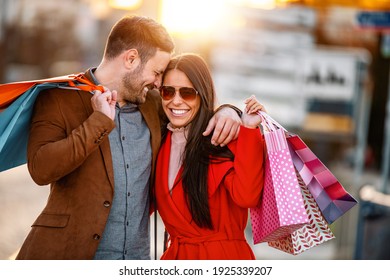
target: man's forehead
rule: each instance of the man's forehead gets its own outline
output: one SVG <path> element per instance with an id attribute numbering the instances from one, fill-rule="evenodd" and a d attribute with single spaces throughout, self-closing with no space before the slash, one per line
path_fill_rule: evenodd
<path id="1" fill-rule="evenodd" d="M 169 62 L 171 57 L 171 54 L 161 51 L 157 51 L 153 57 L 148 61 L 148 64 L 154 68 L 155 68 L 154 70 L 158 72 L 163 73 Z"/>

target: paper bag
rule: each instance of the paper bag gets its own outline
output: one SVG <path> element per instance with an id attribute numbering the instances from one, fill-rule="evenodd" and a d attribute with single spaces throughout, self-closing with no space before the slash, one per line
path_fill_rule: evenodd
<path id="1" fill-rule="evenodd" d="M 357 201 L 352 195 L 348 193 L 337 179 L 332 173 L 318 158 L 308 147 L 298 135 L 288 135 L 287 140 L 294 165 L 316 201 L 324 217 L 329 224 L 331 224 L 343 215 L 354 206 L 357 204 Z"/>
<path id="2" fill-rule="evenodd" d="M 268 242 L 268 245 L 277 249 L 281 250 L 290 254 L 297 255 L 309 249 L 319 245 L 327 241 L 334 239 L 335 237 L 324 218 L 317 204 L 305 183 L 303 181 L 298 172 L 297 175 L 304 201 L 305 206 L 309 219 L 309 223 L 303 226 L 286 237 L 273 241 Z"/>
<path id="3" fill-rule="evenodd" d="M 269 126 L 270 131 L 264 132 L 267 154 L 265 165 L 265 182 L 262 197 L 258 206 L 250 209 L 250 217 L 254 244 L 275 240 L 290 234 L 308 222 L 308 216 L 304 207 L 303 199 L 297 179 L 292 160 L 283 129 L 274 129 Z"/>
<path id="4" fill-rule="evenodd" d="M 63 88 L 75 90 L 82 90 L 91 91 L 97 89 L 103 91 L 103 87 L 95 85 L 86 79 L 80 74 L 76 75 L 72 75 L 50 78 L 42 80 L 19 82 L 0 85 L 0 172 L 23 164 L 27 162 L 27 145 L 30 121 L 33 109 L 34 103 L 39 92 L 51 88 Z"/>

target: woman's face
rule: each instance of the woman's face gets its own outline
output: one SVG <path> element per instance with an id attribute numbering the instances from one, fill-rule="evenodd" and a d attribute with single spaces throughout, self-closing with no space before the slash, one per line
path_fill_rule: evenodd
<path id="1" fill-rule="evenodd" d="M 194 118 L 199 110 L 200 106 L 201 99 L 199 95 L 194 88 L 193 85 L 188 78 L 181 70 L 173 69 L 166 73 L 163 82 L 163 88 L 166 87 L 166 92 L 165 97 L 169 100 L 162 98 L 162 104 L 163 108 L 173 127 L 178 128 L 184 127 L 188 125 Z M 175 94 L 168 94 L 173 92 L 172 86 L 175 90 Z"/>

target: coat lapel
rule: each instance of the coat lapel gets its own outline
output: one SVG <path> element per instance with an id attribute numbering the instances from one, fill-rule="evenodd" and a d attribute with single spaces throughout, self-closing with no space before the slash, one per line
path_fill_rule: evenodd
<path id="1" fill-rule="evenodd" d="M 147 94 L 145 103 L 139 105 L 139 109 L 150 131 L 151 135 L 151 140 L 150 138 L 151 143 L 152 153 L 152 179 L 154 178 L 155 168 L 155 164 L 160 146 L 161 140 L 161 125 L 160 118 L 158 112 L 160 106 L 157 102 L 161 102 L 159 96 L 151 91 Z"/>
<path id="2" fill-rule="evenodd" d="M 111 151 L 110 145 L 108 137 L 107 137 L 104 142 L 103 140 L 99 146 L 99 148 L 101 153 L 104 161 L 105 167 L 110 184 L 113 191 L 114 191 L 114 178 L 113 165 Z M 93 113 L 93 109 L 91 104 L 91 100 L 92 95 L 88 95 L 84 94 L 80 91 L 79 93 L 82 100 L 84 104 L 84 106 L 87 112 L 88 116 L 92 114 Z M 93 81 L 93 80 L 90 74 L 90 69 L 85 72 L 85 76 L 88 80 Z"/>
<path id="3" fill-rule="evenodd" d="M 200 234 L 195 225 L 191 223 L 192 218 L 187 207 L 181 181 L 172 189 L 172 196 L 169 191 L 168 180 L 168 173 L 171 142 L 171 133 L 169 132 L 165 141 L 160 150 L 158 158 L 158 167 L 156 179 L 156 195 L 158 199 L 157 207 L 160 214 L 164 219 L 164 223 L 170 233 L 175 235 L 185 232 L 190 236 L 196 236 Z"/>

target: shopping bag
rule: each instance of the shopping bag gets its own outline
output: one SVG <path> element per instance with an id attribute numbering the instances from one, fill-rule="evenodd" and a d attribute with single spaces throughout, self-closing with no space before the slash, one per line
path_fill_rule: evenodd
<path id="1" fill-rule="evenodd" d="M 264 135 L 267 152 L 265 164 L 265 180 L 262 197 L 258 206 L 250 209 L 250 217 L 254 244 L 275 240 L 290 234 L 308 222 L 308 216 L 304 207 L 303 199 L 297 179 L 292 160 L 283 129 L 276 129 L 265 122 L 261 124 L 265 128 Z"/>
<path id="2" fill-rule="evenodd" d="M 289 235 L 280 239 L 268 242 L 268 246 L 275 248 L 293 255 L 297 255 L 307 250 L 317 246 L 327 241 L 334 239 L 335 237 L 323 216 L 313 196 L 297 171 L 296 171 L 299 183 L 304 200 L 304 204 L 309 218 L 309 223 L 303 226 Z"/>
<path id="3" fill-rule="evenodd" d="M 342 185 L 332 173 L 318 158 L 310 149 L 298 135 L 290 134 L 287 139 L 293 161 L 303 180 L 307 185 L 309 190 L 312 194 L 322 212 L 323 216 L 330 225 L 358 203 L 356 199 L 349 193 L 345 189 Z"/>
<path id="4" fill-rule="evenodd" d="M 264 119 L 285 131 L 287 136 L 287 141 L 294 165 L 299 172 L 303 180 L 312 194 L 328 224 L 331 224 L 343 215 L 358 203 L 356 199 L 349 193 L 345 189 L 342 185 L 332 173 L 310 149 L 298 135 L 289 132 L 267 114 L 263 112 L 260 113 Z"/>
<path id="5" fill-rule="evenodd" d="M 27 159 L 27 145 L 30 121 L 35 100 L 38 94 L 43 90 L 51 88 L 64 88 L 74 90 L 81 90 L 92 91 L 96 89 L 103 91 L 103 87 L 94 85 L 83 77 L 82 74 L 73 75 L 58 77 L 40 80 L 11 83 L 0 85 L 0 172 L 26 163 Z"/>

